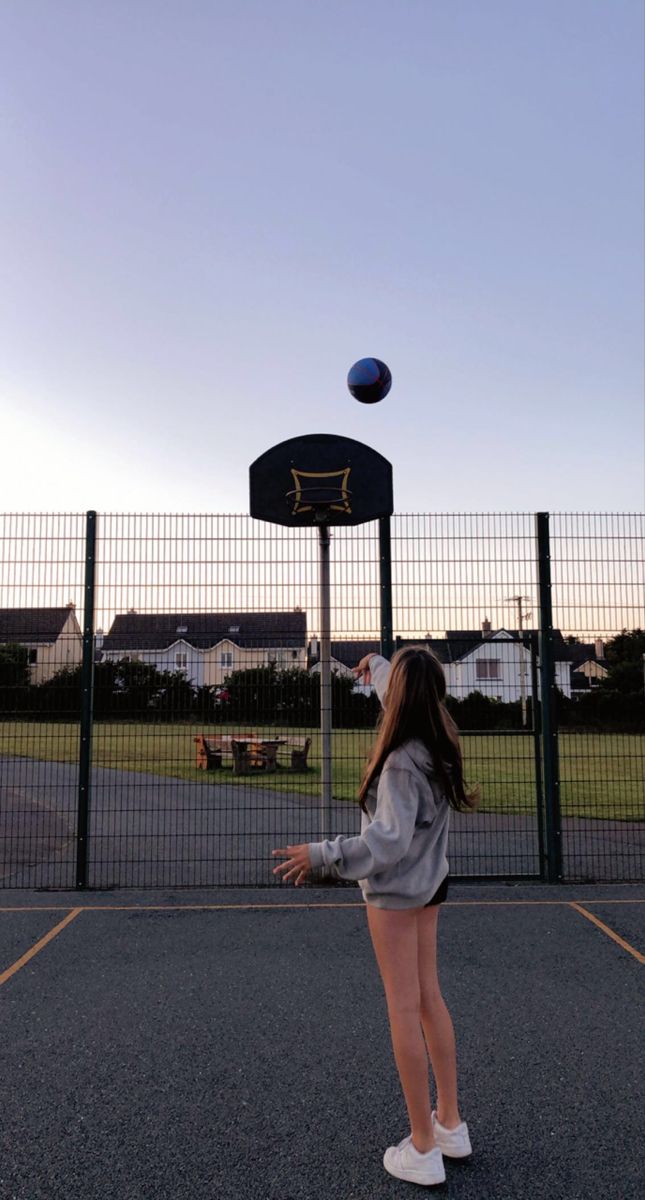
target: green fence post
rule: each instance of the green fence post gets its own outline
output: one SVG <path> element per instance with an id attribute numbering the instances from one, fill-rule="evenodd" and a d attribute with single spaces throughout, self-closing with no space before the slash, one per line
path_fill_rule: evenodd
<path id="1" fill-rule="evenodd" d="M 394 650 L 393 627 L 391 552 L 391 535 L 390 516 L 379 518 L 380 588 L 381 621 L 380 642 L 380 651 L 385 658 L 391 659 Z"/>
<path id="2" fill-rule="evenodd" d="M 540 878 L 545 882 L 548 878 L 548 867 L 545 849 L 545 840 L 544 795 L 543 788 L 541 706 L 539 700 L 539 673 L 538 668 L 539 648 L 538 635 L 531 631 L 529 635 L 531 650 L 531 700 L 533 733 L 536 804 L 538 831 L 538 848 L 540 868 Z"/>
<path id="3" fill-rule="evenodd" d="M 540 616 L 539 637 L 540 667 L 541 719 L 543 743 L 547 873 L 548 881 L 552 883 L 560 882 L 562 878 L 562 842 L 558 740 L 554 649 L 554 636 L 552 614 L 552 598 L 549 513 L 541 512 L 536 514 Z"/>
<path id="4" fill-rule="evenodd" d="M 89 510 L 86 517 L 86 540 L 84 606 L 83 651 L 82 662 L 78 805 L 76 889 L 87 888 L 88 854 L 88 824 L 90 791 L 91 745 L 93 713 L 94 658 L 95 553 L 97 513 Z"/>

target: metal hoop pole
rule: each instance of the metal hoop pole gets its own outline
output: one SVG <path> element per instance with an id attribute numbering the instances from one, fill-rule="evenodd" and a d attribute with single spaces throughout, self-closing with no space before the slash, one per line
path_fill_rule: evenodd
<path id="1" fill-rule="evenodd" d="M 392 594 L 391 546 L 391 533 L 390 516 L 379 518 L 380 583 L 381 619 L 380 652 L 386 659 L 391 659 L 394 649 Z"/>
<path id="2" fill-rule="evenodd" d="M 321 753 L 321 791 L 320 832 L 321 840 L 331 837 L 332 777 L 332 745 L 331 661 L 330 642 L 331 627 L 330 610 L 330 540 L 329 527 L 323 523 L 319 528 L 320 570 L 320 601 L 321 623 L 320 669 Z"/>
<path id="3" fill-rule="evenodd" d="M 82 649 L 80 743 L 79 766 L 77 838 L 76 889 L 80 890 L 88 887 L 88 840 L 91 779 L 91 759 L 93 716 L 94 670 L 95 647 L 94 642 L 96 538 L 97 515 L 95 510 L 87 512 L 86 523 L 84 613 L 84 624 Z"/>

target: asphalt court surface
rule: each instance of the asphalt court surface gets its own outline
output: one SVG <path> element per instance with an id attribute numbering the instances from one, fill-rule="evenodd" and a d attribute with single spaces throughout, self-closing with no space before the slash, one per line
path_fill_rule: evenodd
<path id="1" fill-rule="evenodd" d="M 470 1127 L 475 1153 L 467 1163 L 446 1162 L 447 1184 L 428 1190 L 393 1179 L 382 1168 L 382 1151 L 409 1131 L 390 1043 L 385 1002 L 358 889 L 300 888 L 78 892 L 0 892 L 0 1021 L 4 1057 L 0 1089 L 0 1200 L 335 1200 L 380 1200 L 427 1195 L 468 1200 L 635 1200 L 645 1194 L 642 1047 L 645 932 L 645 886 L 630 884 L 573 886 L 453 884 L 439 923 L 440 976 L 457 1034 L 462 1112 Z"/>

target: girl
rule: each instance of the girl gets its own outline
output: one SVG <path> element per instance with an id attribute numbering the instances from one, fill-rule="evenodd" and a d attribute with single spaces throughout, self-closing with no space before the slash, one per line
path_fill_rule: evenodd
<path id="1" fill-rule="evenodd" d="M 447 894 L 449 868 L 446 853 L 451 808 L 466 810 L 476 807 L 478 795 L 465 789 L 457 728 L 443 704 L 446 691 L 444 671 L 437 657 L 424 646 L 400 649 L 389 663 L 378 654 L 366 655 L 355 669 L 356 677 L 373 684 L 383 707 L 377 736 L 358 792 L 362 812 L 361 835 L 275 849 L 272 855 L 287 858 L 272 871 L 299 886 L 313 868 L 330 867 L 340 878 L 358 880 L 366 903 L 368 925 L 385 992 L 394 1053 L 411 1126 L 410 1135 L 384 1152 L 384 1166 L 393 1176 L 420 1184 L 438 1184 L 445 1180 L 443 1157 L 464 1158 L 471 1153 L 468 1129 L 458 1110 L 455 1037 L 451 1018 L 441 993 L 437 974 L 436 945 L 439 906 Z M 428 1082 L 428 1053 L 431 1061 L 438 1094 L 437 1111 L 431 1111 Z"/>

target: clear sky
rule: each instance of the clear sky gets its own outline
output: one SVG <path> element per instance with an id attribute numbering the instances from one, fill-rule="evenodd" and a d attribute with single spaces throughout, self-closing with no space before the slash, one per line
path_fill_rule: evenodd
<path id="1" fill-rule="evenodd" d="M 367 441 L 393 461 L 397 511 L 638 511 L 644 504 L 643 0 L 88 0 L 2 0 L 0 11 L 1 462 L 0 508 L 12 510 L 247 512 L 249 463 L 276 441 L 307 432 L 341 433 Z M 374 407 L 358 405 L 346 391 L 345 376 L 353 360 L 372 353 L 388 361 L 395 379 L 389 398 Z"/>

